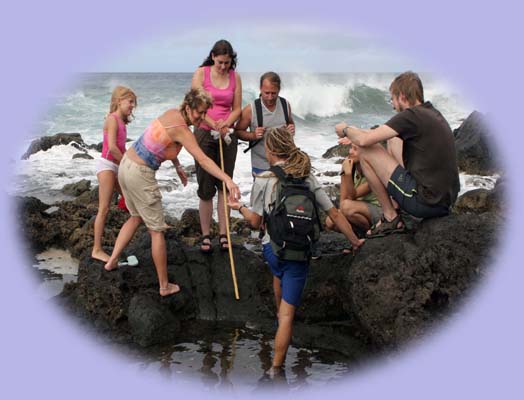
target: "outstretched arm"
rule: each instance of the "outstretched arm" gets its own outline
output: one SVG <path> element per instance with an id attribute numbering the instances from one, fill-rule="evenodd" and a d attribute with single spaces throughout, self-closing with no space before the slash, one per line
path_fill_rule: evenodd
<path id="1" fill-rule="evenodd" d="M 351 226 L 344 215 L 339 212 L 334 206 L 328 210 L 328 215 L 330 218 L 340 231 L 342 233 L 343 233 L 353 246 L 353 253 L 360 247 L 361 247 L 365 240 L 363 239 L 359 239 L 352 230 Z"/>
<path id="2" fill-rule="evenodd" d="M 365 147 L 370 146 L 388 139 L 398 136 L 398 133 L 387 125 L 382 125 L 375 129 L 362 129 L 352 126 L 350 126 L 344 122 L 343 122 L 336 125 L 335 129 L 338 136 L 341 137 L 348 137 L 352 142 L 358 146 Z"/>
<path id="3" fill-rule="evenodd" d="M 185 126 L 180 126 L 171 130 L 174 134 L 169 135 L 177 142 L 186 148 L 186 149 L 200 165 L 205 170 L 212 175 L 225 183 L 232 199 L 236 200 L 240 199 L 240 192 L 239 188 L 226 173 L 219 168 L 211 159 L 204 154 L 197 142 L 192 132 Z"/>
<path id="4" fill-rule="evenodd" d="M 247 206 L 244 205 L 239 202 L 227 202 L 228 206 L 233 209 L 239 211 L 243 217 L 250 225 L 254 229 L 259 229 L 262 222 L 262 216 L 259 215 L 250 210 Z"/>

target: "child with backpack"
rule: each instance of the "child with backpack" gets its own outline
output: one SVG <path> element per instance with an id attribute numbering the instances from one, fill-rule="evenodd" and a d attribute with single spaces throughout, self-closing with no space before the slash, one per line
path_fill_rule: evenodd
<path id="1" fill-rule="evenodd" d="M 358 239 L 347 220 L 334 206 L 311 172 L 311 163 L 308 155 L 295 146 L 292 135 L 284 128 L 270 128 L 266 130 L 265 150 L 271 169 L 256 176 L 251 196 L 251 209 L 237 202 L 227 204 L 233 209 L 238 210 L 255 230 L 264 222 L 267 228 L 263 242 L 263 255 L 273 274 L 273 285 L 278 321 L 278 327 L 275 338 L 275 350 L 273 362 L 273 371 L 282 369 L 292 334 L 292 325 L 296 308 L 299 306 L 308 271 L 312 245 L 318 240 L 320 228 L 317 206 L 323 209 L 335 224 L 351 243 L 354 252 L 364 243 L 364 239 Z"/>

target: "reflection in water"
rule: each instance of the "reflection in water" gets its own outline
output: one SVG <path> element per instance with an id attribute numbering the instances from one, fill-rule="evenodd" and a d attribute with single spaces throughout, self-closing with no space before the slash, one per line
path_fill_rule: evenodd
<path id="1" fill-rule="evenodd" d="M 183 343 L 155 349 L 146 354 L 141 353 L 140 369 L 151 373 L 160 372 L 167 380 L 195 382 L 212 391 L 217 390 L 231 392 L 239 390 L 256 391 L 275 391 L 280 392 L 324 384 L 348 374 L 352 361 L 338 354 L 315 350 L 290 346 L 286 362 L 286 370 L 272 371 L 273 334 L 269 333 L 261 333 L 242 327 L 220 326 L 220 328 L 208 328 L 207 332 L 195 334 L 198 339 L 193 342 L 187 340 Z"/>

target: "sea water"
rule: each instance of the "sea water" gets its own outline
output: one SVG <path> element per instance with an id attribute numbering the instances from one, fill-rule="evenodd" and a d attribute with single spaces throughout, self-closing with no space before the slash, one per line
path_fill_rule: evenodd
<path id="1" fill-rule="evenodd" d="M 191 84 L 192 73 L 96 73 L 79 75 L 75 83 L 62 93 L 49 93 L 49 109 L 43 113 L 41 120 L 35 122 L 32 132 L 22 132 L 27 138 L 13 159 L 14 172 L 8 191 L 11 195 L 34 196 L 49 204 L 68 198 L 60 192 L 64 185 L 88 178 L 96 186 L 95 161 L 101 154 L 94 150 L 88 151 L 94 160 L 71 159 L 79 151 L 71 145 L 56 146 L 46 151 L 34 154 L 27 160 L 19 160 L 33 139 L 58 133 L 80 133 L 87 144 L 96 144 L 102 141 L 102 126 L 109 109 L 111 93 L 115 86 L 122 85 L 132 88 L 138 97 L 138 106 L 134 111 L 135 119 L 127 126 L 128 138 L 133 140 L 139 137 L 150 122 L 169 108 L 178 107 Z M 337 171 L 341 166 L 334 164 L 334 159 L 325 159 L 321 156 L 328 148 L 338 144 L 334 128 L 337 123 L 343 121 L 364 128 L 383 123 L 395 114 L 389 102 L 389 85 L 395 75 L 390 73 L 356 74 L 299 74 L 283 73 L 281 95 L 290 101 L 296 128 L 296 144 L 310 155 L 314 168 L 319 175 L 327 171 Z M 166 213 L 178 218 L 186 208 L 198 208 L 196 176 L 190 177 L 188 185 L 183 188 L 171 163 L 164 163 L 157 174 Z M 474 109 L 466 101 L 447 85 L 428 76 L 421 75 L 425 86 L 425 97 L 446 117 L 452 128 L 456 128 Z M 239 184 L 244 202 L 248 201 L 252 182 L 249 152 L 245 155 L 246 142 L 240 142 L 234 176 L 234 180 Z M 259 95 L 259 74 L 241 72 L 243 87 L 243 107 Z M 496 177 L 482 177 L 461 175 L 462 193 L 474 187 L 493 187 Z M 183 149 L 179 157 L 183 166 L 193 165 L 193 158 Z M 338 183 L 338 177 L 318 176 L 322 184 Z"/>

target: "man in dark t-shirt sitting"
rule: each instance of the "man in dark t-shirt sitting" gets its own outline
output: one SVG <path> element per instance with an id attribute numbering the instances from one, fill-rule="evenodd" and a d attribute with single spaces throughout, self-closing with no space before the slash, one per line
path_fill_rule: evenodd
<path id="1" fill-rule="evenodd" d="M 429 102 L 424 102 L 423 87 L 419 76 L 412 72 L 405 72 L 395 78 L 389 88 L 393 107 L 398 113 L 383 125 L 373 130 L 360 129 L 343 123 L 336 124 L 336 132 L 339 137 L 348 137 L 354 145 L 360 146 L 360 157 L 363 173 L 382 206 L 383 218 L 368 232 L 368 236 L 382 236 L 389 233 L 404 230 L 404 224 L 390 197 L 394 199 L 403 210 L 414 217 L 427 218 L 447 215 L 457 196 L 460 187 L 455 148 L 454 138 L 448 123 L 439 111 Z M 379 143 L 387 139 L 389 152 Z"/>

